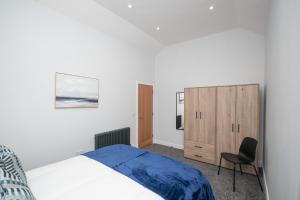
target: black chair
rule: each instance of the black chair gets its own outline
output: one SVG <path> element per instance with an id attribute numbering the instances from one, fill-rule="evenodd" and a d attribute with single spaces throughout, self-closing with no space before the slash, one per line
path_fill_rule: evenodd
<path id="1" fill-rule="evenodd" d="M 242 142 L 241 146 L 240 147 L 238 156 L 237 154 L 226 153 L 222 152 L 221 155 L 219 167 L 218 172 L 218 176 L 220 173 L 221 166 L 222 160 L 223 158 L 228 161 L 234 164 L 233 171 L 233 192 L 235 192 L 235 173 L 236 165 L 238 164 L 240 168 L 241 174 L 243 174 L 242 169 L 242 165 L 249 165 L 253 166 L 262 192 L 263 192 L 263 187 L 262 187 L 260 179 L 255 166 L 252 164 L 255 160 L 256 149 L 257 145 L 257 140 L 254 139 L 249 137 L 246 137 Z"/>

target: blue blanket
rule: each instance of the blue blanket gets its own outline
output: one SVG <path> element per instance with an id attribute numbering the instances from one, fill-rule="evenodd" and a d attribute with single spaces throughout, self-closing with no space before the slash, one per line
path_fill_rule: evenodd
<path id="1" fill-rule="evenodd" d="M 106 147 L 94 151 L 82 154 L 101 163 L 123 174 L 159 195 L 165 199 L 170 200 L 214 200 L 214 196 L 210 185 L 205 176 L 200 171 L 189 165 L 155 153 L 125 145 L 114 145 Z"/>

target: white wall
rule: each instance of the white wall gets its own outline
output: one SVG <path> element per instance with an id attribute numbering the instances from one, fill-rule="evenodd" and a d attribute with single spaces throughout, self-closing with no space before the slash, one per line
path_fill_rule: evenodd
<path id="1" fill-rule="evenodd" d="M 93 150 L 94 142 L 94 134 L 102 131 L 129 126 L 133 129 L 131 141 L 135 141 L 135 114 L 136 80 L 147 82 L 154 82 L 154 56 L 144 52 L 130 44 L 97 31 L 89 26 L 84 25 L 46 7 L 33 0 L 0 0 L 0 7 L 0 100 L 0 132 L 1 144 L 5 144 L 15 150 L 23 162 L 26 170 L 73 156 L 78 150 Z M 61 72 L 85 76 L 100 78 L 100 105 L 98 109 L 54 109 L 54 90 L 55 72 Z"/>
<path id="2" fill-rule="evenodd" d="M 259 83 L 263 93 L 265 60 L 264 47 L 264 37 L 241 29 L 235 29 L 229 31 L 182 43 L 167 47 L 161 51 L 156 58 L 155 71 L 156 94 L 155 95 L 156 108 L 155 117 L 155 129 L 154 136 L 157 142 L 161 142 L 167 144 L 178 147 L 182 147 L 183 143 L 183 131 L 176 130 L 175 123 L 176 104 L 175 97 L 176 92 L 183 91 L 185 87 L 203 86 L 210 85 L 244 84 L 251 83 Z"/>
<path id="3" fill-rule="evenodd" d="M 266 48 L 267 52 L 266 83 L 266 126 L 265 155 L 264 166 L 266 174 L 270 200 L 280 200 L 284 199 L 293 200 L 300 200 L 300 177 L 299 173 L 300 165 L 300 133 L 299 135 L 300 125 L 299 121 L 300 119 L 300 80 L 299 76 L 300 72 L 300 41 L 299 37 L 300 33 L 300 0 L 271 0 L 270 11 Z"/>

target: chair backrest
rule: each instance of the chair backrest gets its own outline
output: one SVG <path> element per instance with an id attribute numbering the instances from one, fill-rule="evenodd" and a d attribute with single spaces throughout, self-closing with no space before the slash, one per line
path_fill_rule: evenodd
<path id="1" fill-rule="evenodd" d="M 248 161 L 253 162 L 255 159 L 257 143 L 258 143 L 256 139 L 248 137 L 245 137 L 243 140 L 239 150 L 239 156 L 240 156 L 245 159 L 250 160 Z"/>

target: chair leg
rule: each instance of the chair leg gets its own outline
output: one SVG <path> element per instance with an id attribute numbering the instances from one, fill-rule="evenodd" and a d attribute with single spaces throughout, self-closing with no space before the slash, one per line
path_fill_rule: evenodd
<path id="1" fill-rule="evenodd" d="M 255 166 L 253 165 L 252 165 L 255 171 L 259 184 L 262 192 L 263 192 L 263 188 L 258 174 Z"/>
<path id="2" fill-rule="evenodd" d="M 220 174 L 221 164 L 222 160 L 222 156 L 221 155 L 220 159 L 218 171 L 218 176 Z"/>
<path id="3" fill-rule="evenodd" d="M 235 170 L 236 164 L 234 163 L 233 176 L 233 192 L 235 192 Z"/>
<path id="4" fill-rule="evenodd" d="M 241 175 L 243 175 L 242 167 L 241 164 L 239 164 L 240 168 Z"/>

